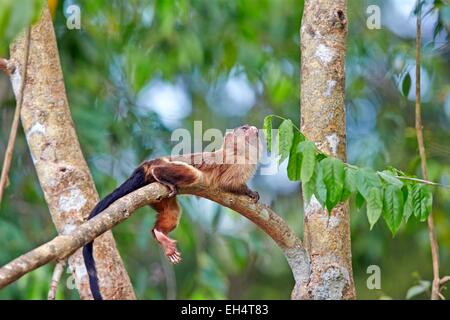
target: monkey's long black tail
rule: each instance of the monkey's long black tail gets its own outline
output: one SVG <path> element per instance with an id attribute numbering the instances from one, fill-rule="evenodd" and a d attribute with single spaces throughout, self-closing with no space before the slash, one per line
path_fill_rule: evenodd
<path id="1" fill-rule="evenodd" d="M 98 203 L 89 215 L 88 219 L 91 219 L 111 205 L 114 201 L 146 185 L 144 172 L 142 168 L 138 167 L 129 178 L 111 193 Z M 89 279 L 90 286 L 93 297 L 96 300 L 102 300 L 101 293 L 99 287 L 99 283 L 97 275 L 95 262 L 93 254 L 93 241 L 83 246 L 83 256 Z"/>

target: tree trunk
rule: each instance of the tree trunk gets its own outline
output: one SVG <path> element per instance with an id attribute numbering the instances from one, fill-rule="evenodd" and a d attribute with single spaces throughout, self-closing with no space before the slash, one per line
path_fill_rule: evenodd
<path id="1" fill-rule="evenodd" d="M 59 234 L 68 234 L 83 222 L 99 199 L 90 173 L 81 151 L 70 113 L 67 100 L 52 21 L 48 10 L 46 7 L 40 20 L 31 30 L 29 56 L 21 115 L 21 119 L 38 177 L 54 223 Z M 95 241 L 95 255 L 102 293 L 105 299 L 135 299 L 134 291 L 121 259 L 116 248 L 112 233 L 109 231 Z M 87 274 L 80 249 L 68 259 L 81 299 L 91 298 Z M 20 93 L 20 79 L 23 74 L 24 66 L 20 65 L 25 51 L 26 37 L 22 34 L 11 46 L 11 59 L 16 66 L 16 71 L 10 76 L 16 98 Z"/>
<path id="2" fill-rule="evenodd" d="M 345 67 L 345 58 L 347 27 L 347 7 L 346 0 L 305 0 L 305 4 L 301 30 L 301 121 L 302 131 L 308 139 L 315 142 L 319 149 L 327 154 L 337 157 L 342 160 L 346 160 Z M 317 200 L 313 197 L 310 203 L 305 204 L 304 229 L 304 245 L 310 256 L 311 270 L 309 281 L 300 298 L 307 299 L 355 299 L 355 292 L 352 271 L 350 229 L 348 204 L 340 204 L 331 213 L 330 218 L 327 211 L 323 209 Z"/>

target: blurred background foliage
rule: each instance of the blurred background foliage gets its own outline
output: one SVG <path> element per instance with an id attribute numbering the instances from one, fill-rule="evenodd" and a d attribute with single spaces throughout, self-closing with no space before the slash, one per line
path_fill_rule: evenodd
<path id="1" fill-rule="evenodd" d="M 299 121 L 299 31 L 303 7 L 302 0 L 211 1 L 207 0 L 166 1 L 162 0 L 98 1 L 52 0 L 55 28 L 66 87 L 74 121 L 82 148 L 101 196 L 105 195 L 124 179 L 141 160 L 169 153 L 176 141 L 171 142 L 171 131 L 180 126 L 192 131 L 194 120 L 201 120 L 203 127 L 224 130 L 247 122 L 261 127 L 264 116 L 274 113 Z M 180 226 L 174 233 L 184 257 L 183 263 L 175 267 L 168 263 L 149 233 L 155 218 L 151 208 L 145 208 L 114 229 L 114 234 L 139 299 L 222 299 L 226 298 L 287 299 L 293 286 L 293 279 L 284 257 L 274 243 L 247 220 L 211 202 L 191 197 L 180 197 L 184 212 Z M 421 175 L 414 126 L 414 59 L 415 33 L 414 0 L 358 1 L 348 1 L 349 27 L 347 62 L 347 103 L 348 157 L 350 163 L 381 169 L 391 165 L 412 174 Z M 379 222 L 370 233 L 364 209 L 358 212 L 352 204 L 352 254 L 357 294 L 359 299 L 406 298 L 425 298 L 429 297 L 428 282 L 432 276 L 430 253 L 426 225 L 411 221 L 394 239 L 384 224 Z M 423 24 L 423 113 L 431 179 L 444 184 L 450 184 L 450 45 L 450 6 L 446 0 L 426 0 Z M 17 142 L 9 185 L 0 210 L 0 266 L 56 235 L 22 132 Z M 283 166 L 278 174 L 271 176 L 256 175 L 251 184 L 273 208 L 283 216 L 298 233 L 302 232 L 302 207 L 298 185 L 288 182 Z M 0 55 L 7 56 L 9 44 L 20 29 L 37 17 L 42 0 L 0 0 Z M 436 188 L 434 211 L 437 235 L 440 243 L 441 274 L 450 274 L 450 191 Z M 0 292 L 1 299 L 45 299 L 53 267 L 46 266 L 29 274 Z M 8 79 L 0 74 L 0 152 L 3 157 L 15 104 Z M 381 30 L 371 30 L 366 26 L 367 6 L 377 4 L 381 9 Z M 381 267 L 381 290 L 368 290 L 366 283 L 370 264 Z M 68 272 L 63 278 L 57 298 L 79 299 Z M 80 6 L 81 29 L 69 30 L 66 25 L 70 5 Z M 408 76 L 412 82 L 412 86 L 402 85 Z"/>

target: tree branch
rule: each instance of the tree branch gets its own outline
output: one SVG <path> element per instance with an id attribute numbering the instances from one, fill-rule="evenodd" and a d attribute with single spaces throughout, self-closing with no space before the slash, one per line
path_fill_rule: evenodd
<path id="1" fill-rule="evenodd" d="M 26 82 L 28 65 L 30 44 L 30 37 L 31 29 L 29 26 L 26 31 L 26 38 L 24 60 L 22 64 L 24 70 L 22 76 L 16 67 L 12 75 L 16 78 L 18 77 L 20 82 L 20 88 L 12 88 L 17 90 L 18 94 L 16 94 L 17 100 L 16 107 L 9 137 L 7 147 L 5 153 L 0 179 L 0 204 L 1 204 L 4 191 L 6 187 L 8 180 L 8 175 L 11 165 L 13 153 L 19 125 L 21 112 L 23 103 L 24 89 Z M 0 63 L 1 69 L 5 68 L 5 72 L 8 72 L 8 61 L 1 59 Z M 12 80 L 13 84 L 15 82 Z"/>
<path id="2" fill-rule="evenodd" d="M 159 183 L 152 183 L 116 201 L 99 215 L 77 227 L 70 234 L 57 236 L 52 240 L 15 259 L 0 269 L 0 289 L 18 279 L 27 273 L 54 260 L 62 260 L 73 254 L 76 250 L 128 218 L 137 209 L 151 203 L 156 202 L 168 196 L 168 190 Z M 301 241 L 281 217 L 280 217 L 266 205 L 253 203 L 248 197 L 235 195 L 221 191 L 209 189 L 205 186 L 196 186 L 179 190 L 183 194 L 198 195 L 216 202 L 234 210 L 252 221 L 271 237 L 283 251 L 292 270 L 297 286 L 308 280 L 309 274 L 309 261 Z"/>
<path id="3" fill-rule="evenodd" d="M 445 283 L 450 282 L 450 276 L 445 276 L 440 279 L 440 284 L 441 286 L 447 284 Z"/>
<path id="4" fill-rule="evenodd" d="M 314 142 L 321 153 L 335 157 L 345 162 L 346 158 L 345 61 L 348 29 L 347 0 L 305 0 L 300 31 L 300 52 L 301 56 L 300 73 L 300 97 L 301 131 L 307 139 Z M 350 215 L 348 202 L 339 204 L 329 214 L 313 196 L 310 201 L 304 201 L 304 213 L 303 222 L 305 248 L 310 252 L 311 266 L 311 274 L 306 286 L 295 296 L 302 299 L 335 300 L 343 300 L 356 299 L 352 267 L 350 224 Z M 334 220 L 331 228 L 330 217 Z"/>
<path id="5" fill-rule="evenodd" d="M 417 137 L 423 177 L 425 180 L 429 180 L 427 168 L 427 159 L 423 134 L 423 127 L 421 113 L 421 31 L 422 7 L 421 0 L 417 0 L 416 37 L 416 92 L 415 115 L 415 126 Z M 432 212 L 430 212 L 427 220 L 429 237 L 430 241 L 432 260 L 433 272 L 432 293 L 431 297 L 433 301 L 439 299 L 439 284 L 440 280 L 439 275 L 439 264 L 438 243 L 436 237 Z"/>
<path id="6" fill-rule="evenodd" d="M 40 18 L 31 28 L 31 43 L 23 101 L 20 117 L 33 164 L 53 222 L 59 234 L 67 234 L 83 222 L 99 200 L 92 177 L 81 149 L 69 107 L 52 19 L 46 4 Z M 95 247 L 98 276 L 104 299 L 134 300 L 135 296 L 130 279 L 117 249 L 111 232 L 107 232 L 96 240 Z M 26 37 L 22 33 L 10 46 L 10 63 L 14 62 L 16 69 L 10 77 L 16 101 L 20 98 L 20 80 L 24 71 L 23 61 L 26 49 Z M 91 293 L 82 255 L 80 250 L 70 256 L 68 264 L 81 299 L 91 299 Z"/>
<path id="7" fill-rule="evenodd" d="M 55 267 L 52 278 L 48 295 L 48 300 L 55 300 L 57 288 L 61 278 L 63 272 L 67 262 L 66 260 L 60 260 L 55 266 Z"/>

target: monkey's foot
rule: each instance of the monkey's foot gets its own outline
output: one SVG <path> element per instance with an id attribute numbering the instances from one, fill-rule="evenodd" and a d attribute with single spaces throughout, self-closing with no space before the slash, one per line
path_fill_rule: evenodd
<path id="1" fill-rule="evenodd" d="M 154 229 L 153 232 L 157 241 L 159 242 L 166 255 L 171 263 L 176 264 L 180 263 L 182 259 L 181 260 L 181 255 L 178 251 L 176 247 L 176 240 L 174 240 L 168 237 L 168 236 L 156 229 Z"/>
<path id="2" fill-rule="evenodd" d="M 178 191 L 175 185 L 167 183 L 163 183 L 169 190 L 168 198 L 169 196 L 169 198 L 174 197 L 177 195 Z"/>

